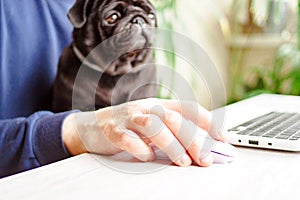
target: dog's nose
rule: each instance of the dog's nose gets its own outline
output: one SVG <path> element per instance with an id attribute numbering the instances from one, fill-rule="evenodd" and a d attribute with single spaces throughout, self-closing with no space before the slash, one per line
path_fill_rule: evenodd
<path id="1" fill-rule="evenodd" d="M 146 24 L 146 22 L 144 18 L 137 16 L 139 17 L 135 17 L 132 21 L 134 24 L 138 24 L 140 27 L 144 27 Z"/>

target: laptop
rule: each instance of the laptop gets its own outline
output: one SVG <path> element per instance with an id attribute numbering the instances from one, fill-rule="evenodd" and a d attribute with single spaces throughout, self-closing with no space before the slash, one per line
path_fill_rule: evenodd
<path id="1" fill-rule="evenodd" d="M 298 96 L 264 94 L 241 101 L 225 107 L 225 129 L 229 134 L 229 143 L 238 146 L 242 146 L 290 151 L 300 151 L 300 97 Z"/>

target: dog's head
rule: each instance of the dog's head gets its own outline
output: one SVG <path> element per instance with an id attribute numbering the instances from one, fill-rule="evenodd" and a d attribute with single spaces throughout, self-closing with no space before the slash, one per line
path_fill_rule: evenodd
<path id="1" fill-rule="evenodd" d="M 94 64 L 101 68 L 106 66 L 101 66 L 108 58 L 112 58 L 119 53 L 124 52 L 115 60 L 103 71 L 111 75 L 120 75 L 137 69 L 139 65 L 143 64 L 152 53 L 152 52 L 149 48 L 152 44 L 153 32 L 150 28 L 156 26 L 156 15 L 155 10 L 151 3 L 147 0 L 77 0 L 74 5 L 70 10 L 68 16 L 74 27 L 73 38 L 74 36 L 74 43 L 84 56 L 86 56 L 97 46 L 104 41 L 110 41 L 105 43 L 105 49 L 101 48 L 101 52 L 93 51 L 94 55 L 91 56 Z M 128 52 L 128 49 L 136 49 L 133 51 Z"/>

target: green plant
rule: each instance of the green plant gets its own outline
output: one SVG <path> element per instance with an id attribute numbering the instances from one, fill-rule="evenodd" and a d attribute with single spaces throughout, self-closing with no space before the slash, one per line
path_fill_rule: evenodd
<path id="1" fill-rule="evenodd" d="M 174 23 L 178 23 L 178 19 L 176 10 L 176 0 L 151 0 L 154 5 L 157 11 L 158 25 L 158 27 L 165 29 L 167 29 L 171 31 L 174 30 Z M 166 65 L 171 67 L 174 71 L 176 67 L 176 56 L 174 52 L 175 49 L 172 34 L 171 34 L 167 36 L 166 35 L 163 46 L 170 51 L 156 51 L 154 52 L 156 59 L 158 54 L 162 54 L 165 59 Z M 166 95 L 163 92 L 163 87 L 161 86 L 159 87 L 158 96 L 160 98 L 165 98 L 169 99 L 172 98 L 172 94 L 169 90 Z M 170 86 L 173 87 L 174 83 L 174 74 L 173 72 Z M 159 80 L 160 83 L 162 83 L 162 80 Z"/>
<path id="2" fill-rule="evenodd" d="M 258 66 L 254 68 L 254 73 L 256 76 L 256 81 L 253 86 L 245 85 L 247 92 L 245 98 L 252 96 L 262 93 L 274 93 L 296 95 L 300 95 L 300 0 L 298 0 L 298 18 L 297 33 L 298 41 L 297 45 L 291 44 L 284 44 L 279 47 L 276 52 L 274 57 L 273 64 L 272 68 L 267 68 L 262 66 Z"/>
<path id="3" fill-rule="evenodd" d="M 255 26 L 253 22 L 253 17 L 252 8 L 254 0 L 241 1 L 239 0 L 233 0 L 231 8 L 231 21 L 230 19 L 231 27 L 231 36 L 227 39 L 230 40 L 241 35 L 245 37 L 245 38 L 253 32 Z M 238 101 L 245 95 L 245 90 L 247 90 L 243 84 L 244 80 L 243 74 L 244 74 L 243 70 L 241 69 L 240 62 L 245 55 L 243 48 L 238 45 L 234 45 L 236 46 L 232 46 L 230 71 L 231 77 L 231 89 L 228 104 Z M 247 23 L 240 21 L 240 14 L 249 19 Z M 244 9 L 245 5 L 247 8 L 247 10 Z"/>

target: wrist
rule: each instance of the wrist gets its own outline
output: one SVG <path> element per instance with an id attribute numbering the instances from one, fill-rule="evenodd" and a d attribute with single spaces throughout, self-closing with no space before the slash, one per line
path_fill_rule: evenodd
<path id="1" fill-rule="evenodd" d="M 66 117 L 63 123 L 62 128 L 62 139 L 66 148 L 72 156 L 77 155 L 88 152 L 82 142 L 77 131 L 75 119 L 74 121 L 74 113 Z"/>

